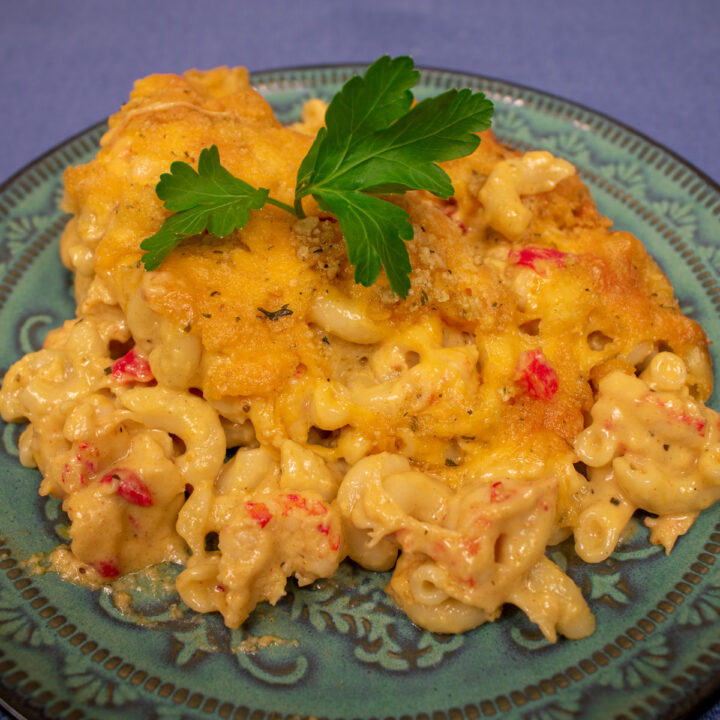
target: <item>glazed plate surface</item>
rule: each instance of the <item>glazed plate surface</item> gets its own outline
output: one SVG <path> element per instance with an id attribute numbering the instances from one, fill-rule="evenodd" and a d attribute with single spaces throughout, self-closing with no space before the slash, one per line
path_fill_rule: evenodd
<path id="1" fill-rule="evenodd" d="M 57 502 L 38 497 L 39 472 L 21 467 L 17 457 L 18 426 L 0 425 L 0 696 L 17 717 L 32 719 L 96 720 L 222 718 L 281 720 L 289 716 L 354 719 L 469 720 L 486 717 L 549 720 L 628 718 L 680 718 L 705 706 L 720 690 L 720 525 L 717 507 L 706 510 L 669 556 L 647 542 L 647 531 L 638 520 L 632 537 L 607 561 L 591 567 L 580 562 L 567 542 L 547 552 L 580 586 L 598 620 L 595 635 L 580 641 L 549 644 L 521 612 L 508 607 L 499 621 L 461 636 L 440 636 L 417 629 L 383 594 L 388 575 L 367 573 L 345 563 L 337 576 L 302 590 L 290 582 L 288 595 L 273 608 L 261 605 L 240 630 L 226 630 L 219 616 L 191 614 L 172 590 L 173 567 L 124 579 L 121 594 L 94 593 L 62 582 L 54 573 L 36 574 L 34 560 L 67 537 L 66 519 Z M 641 239 L 671 279 L 684 312 L 702 324 L 711 340 L 714 365 L 720 367 L 720 187 L 698 171 L 646 137 L 585 108 L 533 90 L 482 77 L 425 70 L 416 94 L 422 98 L 455 86 L 482 90 L 496 103 L 495 132 L 502 141 L 522 149 L 546 149 L 573 162 L 592 191 L 602 212 Z M 84 131 L 19 172 L 0 188 L 0 371 L 41 344 L 46 332 L 74 314 L 70 277 L 59 261 L 57 240 L 68 217 L 59 210 L 62 169 L 91 159 L 105 124 Z M 255 74 L 252 79 L 283 121 L 298 119 L 303 101 L 316 95 L 328 100 L 358 68 L 343 66 L 281 70 Z M 709 405 L 719 408 L 717 391 Z"/>

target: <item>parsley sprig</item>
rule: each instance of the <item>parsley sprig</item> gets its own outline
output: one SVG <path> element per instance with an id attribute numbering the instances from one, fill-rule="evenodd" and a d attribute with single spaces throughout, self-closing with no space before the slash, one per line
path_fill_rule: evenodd
<path id="1" fill-rule="evenodd" d="M 411 90 L 420 78 L 410 57 L 383 57 L 370 66 L 363 77 L 353 76 L 329 104 L 325 123 L 299 167 L 293 207 L 271 197 L 267 189 L 255 188 L 230 173 L 220 163 L 219 152 L 215 145 L 200 152 L 197 173 L 187 162 L 173 162 L 169 173 L 163 174 L 155 190 L 167 210 L 173 211 L 158 232 L 141 243 L 146 270 L 155 270 L 182 239 L 207 231 L 222 238 L 247 224 L 251 212 L 269 203 L 304 218 L 302 199 L 311 195 L 322 209 L 335 215 L 345 238 L 349 262 L 355 267 L 355 281 L 366 286 L 374 284 L 383 268 L 393 291 L 404 299 L 410 290 L 410 261 L 405 241 L 412 239 L 413 230 L 408 213 L 382 196 L 423 189 L 445 199 L 454 194 L 450 178 L 436 163 L 473 153 L 480 141 L 477 132 L 489 128 L 494 106 L 482 93 L 453 89 L 415 104 Z"/>

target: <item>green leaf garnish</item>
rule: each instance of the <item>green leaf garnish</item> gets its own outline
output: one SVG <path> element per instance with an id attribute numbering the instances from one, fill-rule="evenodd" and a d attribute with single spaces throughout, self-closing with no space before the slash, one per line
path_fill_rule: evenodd
<path id="1" fill-rule="evenodd" d="M 175 211 L 157 233 L 143 242 L 145 268 L 154 270 L 182 238 L 207 230 L 222 237 L 248 223 L 250 210 L 262 207 L 266 201 L 304 218 L 302 199 L 312 195 L 322 209 L 336 215 L 345 238 L 350 264 L 355 267 L 355 281 L 368 287 L 376 281 L 383 268 L 393 291 L 404 299 L 410 290 L 410 261 L 405 241 L 412 239 L 413 231 L 408 212 L 379 196 L 423 189 L 445 199 L 454 193 L 450 178 L 436 163 L 472 154 L 480 142 L 477 132 L 489 128 L 494 106 L 482 93 L 454 89 L 413 105 L 412 87 L 420 80 L 410 57 L 382 57 L 371 65 L 363 77 L 353 76 L 327 106 L 326 126 L 320 130 L 298 170 L 293 208 L 270 197 L 267 190 L 256 189 L 231 175 L 220 163 L 216 146 L 202 151 L 197 174 L 187 163 L 173 162 L 170 175 L 163 174 L 156 190 L 168 210 Z"/>
<path id="2" fill-rule="evenodd" d="M 162 174 L 155 191 L 159 198 L 164 201 L 165 208 L 176 212 L 167 218 L 158 232 L 143 241 L 140 247 L 144 250 L 143 261 L 147 270 L 155 270 L 182 239 L 207 231 L 219 237 L 224 237 L 237 228 L 241 228 L 249 221 L 250 210 L 263 208 L 268 199 L 269 191 L 265 189 L 256 189 L 242 180 L 235 177 L 220 164 L 218 147 L 214 145 L 202 150 L 200 154 L 197 173 L 188 163 L 177 161 L 171 164 L 171 172 Z"/>

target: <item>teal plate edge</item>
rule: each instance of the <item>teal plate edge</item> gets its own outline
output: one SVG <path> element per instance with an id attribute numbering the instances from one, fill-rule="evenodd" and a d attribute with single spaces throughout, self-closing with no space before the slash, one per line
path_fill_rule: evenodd
<path id="1" fill-rule="evenodd" d="M 297 717 L 421 720 L 474 720 L 485 717 L 563 720 L 570 718 L 677 718 L 693 716 L 719 697 L 720 672 L 720 526 L 716 509 L 707 510 L 667 559 L 649 543 L 642 527 L 605 563 L 590 568 L 579 563 L 567 544 L 548 552 L 578 582 L 598 619 L 596 635 L 582 641 L 548 645 L 521 613 L 508 609 L 499 621 L 456 638 L 418 631 L 389 603 L 382 590 L 386 578 L 345 565 L 338 579 L 316 583 L 310 591 L 293 586 L 276 608 L 260 607 L 241 631 L 228 631 L 216 617 L 190 615 L 157 576 L 138 576 L 126 584 L 127 602 L 121 611 L 109 595 L 90 592 L 32 572 L 31 556 L 51 550 L 67 529 L 56 504 L 37 497 L 38 472 L 18 467 L 15 425 L 0 426 L 0 495 L 4 509 L 0 530 L 0 700 L 15 716 L 28 719 L 223 718 L 258 720 Z M 604 212 L 621 228 L 640 237 L 674 283 L 683 311 L 702 323 L 714 345 L 711 351 L 717 364 L 720 335 L 720 186 L 667 149 L 616 121 L 561 98 L 499 80 L 438 70 L 424 70 L 418 92 L 420 97 L 453 87 L 481 88 L 496 104 L 495 132 L 501 140 L 522 149 L 545 148 L 574 162 Z M 59 263 L 56 242 L 67 218 L 59 209 L 62 169 L 92 157 L 105 126 L 101 123 L 73 137 L 17 173 L 0 188 L 0 371 L 41 343 L 46 331 L 74 313 L 69 277 Z M 253 73 L 253 81 L 285 122 L 298 117 L 303 101 L 312 96 L 328 98 L 361 66 L 325 66 Z M 709 404 L 718 408 L 717 392 Z"/>

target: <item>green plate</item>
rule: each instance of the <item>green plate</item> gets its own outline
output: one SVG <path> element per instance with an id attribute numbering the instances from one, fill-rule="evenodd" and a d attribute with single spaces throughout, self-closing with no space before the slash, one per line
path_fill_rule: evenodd
<path id="1" fill-rule="evenodd" d="M 548 554 L 578 582 L 598 619 L 595 635 L 581 641 L 548 644 L 521 612 L 508 607 L 499 621 L 461 636 L 440 636 L 416 629 L 381 591 L 387 578 L 344 565 L 337 577 L 300 590 L 290 582 L 289 593 L 275 608 L 261 606 L 241 630 L 226 630 L 218 616 L 191 614 L 156 576 L 138 576 L 125 582 L 131 603 L 122 613 L 108 596 L 63 583 L 55 574 L 32 574 L 30 557 L 53 549 L 67 530 L 57 503 L 37 497 L 38 471 L 21 468 L 16 455 L 17 426 L 0 425 L 0 501 L 4 509 L 0 526 L 0 697 L 19 717 L 109 720 L 207 718 L 277 720 L 291 716 L 326 718 L 397 718 L 401 720 L 472 720 L 487 717 L 547 720 L 682 717 L 705 706 L 720 689 L 720 534 L 717 507 L 706 511 L 669 557 L 649 543 L 643 527 L 606 562 L 590 567 L 579 562 L 568 544 L 550 549 Z M 642 239 L 672 280 L 684 312 L 701 322 L 712 340 L 716 364 L 720 338 L 720 187 L 681 159 L 636 132 L 578 105 L 529 89 L 481 77 L 431 70 L 423 72 L 419 95 L 426 96 L 454 86 L 481 89 L 496 102 L 496 131 L 501 140 L 524 149 L 545 148 L 574 162 L 605 214 Z M 73 314 L 69 274 L 61 268 L 56 241 L 67 218 L 58 209 L 63 168 L 91 158 L 105 125 L 98 125 L 72 138 L 13 177 L 0 189 L 0 371 L 41 344 L 45 332 Z M 304 100 L 314 95 L 329 98 L 358 67 L 324 67 L 273 71 L 254 75 L 254 81 L 285 121 L 297 118 Z"/>

